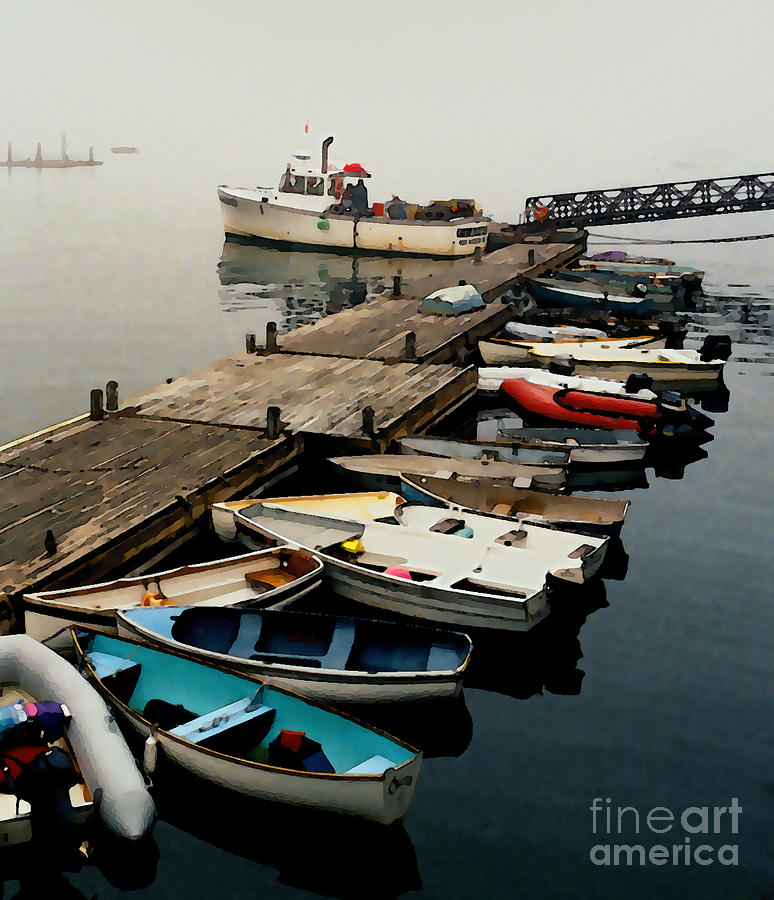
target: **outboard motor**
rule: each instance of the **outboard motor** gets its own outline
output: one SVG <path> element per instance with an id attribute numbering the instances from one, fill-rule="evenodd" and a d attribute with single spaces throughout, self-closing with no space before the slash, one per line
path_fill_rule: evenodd
<path id="1" fill-rule="evenodd" d="M 727 335 L 708 335 L 703 342 L 700 352 L 700 357 L 702 361 L 709 361 L 719 359 L 725 361 L 731 356 L 732 348 L 731 338 Z"/>
<path id="2" fill-rule="evenodd" d="M 628 378 L 625 384 L 625 389 L 627 393 L 636 393 L 642 390 L 651 389 L 653 382 L 651 376 L 646 373 L 632 373 Z"/>
<path id="3" fill-rule="evenodd" d="M 646 297 L 648 292 L 648 286 L 643 283 L 637 283 L 632 290 L 632 296 L 642 298 Z"/>
<path id="4" fill-rule="evenodd" d="M 567 354 L 554 356 L 549 365 L 549 371 L 554 374 L 563 375 L 570 375 L 574 372 L 575 366 L 575 360 L 571 355 Z"/>

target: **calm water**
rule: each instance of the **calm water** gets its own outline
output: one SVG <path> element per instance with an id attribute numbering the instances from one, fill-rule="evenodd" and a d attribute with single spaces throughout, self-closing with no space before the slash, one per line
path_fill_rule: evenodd
<path id="1" fill-rule="evenodd" d="M 656 252 L 707 268 L 706 291 L 726 299 L 708 299 L 692 317 L 694 336 L 712 329 L 732 334 L 736 348 L 726 368 L 728 411 L 715 413 L 714 439 L 678 479 L 646 474 L 649 485 L 629 491 L 633 503 L 623 534 L 628 571 L 585 592 L 561 595 L 561 611 L 529 636 L 494 636 L 482 642 L 462 701 L 419 711 L 391 710 L 361 714 L 424 748 L 427 758 L 406 823 L 386 829 L 233 800 L 162 772 L 157 779 L 162 817 L 155 830 L 155 846 L 138 859 L 111 859 L 40 882 L 28 871 L 21 883 L 7 870 L 0 896 L 30 896 L 43 889 L 70 896 L 229 897 L 378 896 L 467 897 L 678 897 L 757 898 L 774 894 L 771 824 L 774 805 L 772 686 L 772 499 L 774 266 L 770 241 L 751 244 L 652 248 Z M 85 411 L 89 389 L 116 377 L 123 396 L 242 347 L 244 331 L 261 332 L 270 319 L 287 328 L 365 298 L 400 269 L 408 277 L 436 270 L 441 263 L 373 261 L 223 245 L 214 186 L 221 176 L 207 163 L 181 170 L 149 154 L 110 158 L 101 170 L 2 173 L 1 266 L 3 389 L 0 393 L 0 442 Z M 682 827 L 658 836 L 644 825 L 648 809 L 729 806 L 734 796 L 742 807 L 738 835 L 730 834 L 726 817 L 720 834 L 692 835 L 691 846 L 738 844 L 738 866 L 699 865 L 593 866 L 590 848 L 602 843 L 684 844 Z M 770 217 L 763 215 L 622 229 L 621 233 L 682 236 L 772 231 Z M 640 811 L 641 834 L 593 834 L 590 806 L 595 796 Z"/>

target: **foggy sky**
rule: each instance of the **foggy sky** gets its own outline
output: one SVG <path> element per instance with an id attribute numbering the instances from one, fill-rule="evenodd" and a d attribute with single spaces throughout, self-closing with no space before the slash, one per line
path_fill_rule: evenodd
<path id="1" fill-rule="evenodd" d="M 211 189 L 215 183 L 275 183 L 289 151 L 304 145 L 303 124 L 308 118 L 315 155 L 324 135 L 335 134 L 334 160 L 358 160 L 377 172 L 373 186 L 414 196 L 475 196 L 499 216 L 521 207 L 527 194 L 774 169 L 774 122 L 769 114 L 774 72 L 770 38 L 774 16 L 770 3 L 736 2 L 590 0 L 584 3 L 423 0 L 411 2 L 295 2 L 140 0 L 128 4 L 42 0 L 28 5 L 14 3 L 0 34 L 0 149 L 11 139 L 17 156 L 32 154 L 38 139 L 51 154 L 58 151 L 61 131 L 67 132 L 71 153 L 86 153 L 90 143 L 103 155 L 112 144 L 135 144 L 177 166 L 194 188 Z"/>

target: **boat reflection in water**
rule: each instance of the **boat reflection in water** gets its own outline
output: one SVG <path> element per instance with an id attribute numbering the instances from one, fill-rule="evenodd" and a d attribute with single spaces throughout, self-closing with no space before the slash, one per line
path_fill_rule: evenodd
<path id="1" fill-rule="evenodd" d="M 266 321 L 276 321 L 281 333 L 384 294 L 386 300 L 392 289 L 394 276 L 412 280 L 442 271 L 454 264 L 454 260 L 436 260 L 407 257 L 353 256 L 331 253 L 285 251 L 258 245 L 225 241 L 217 271 L 221 285 L 219 298 L 222 309 L 228 313 L 242 310 L 265 311 Z"/>
<path id="2" fill-rule="evenodd" d="M 208 784 L 172 767 L 160 765 L 154 778 L 156 800 L 160 818 L 212 847 L 196 845 L 196 854 L 205 857 L 201 866 L 228 865 L 228 859 L 206 859 L 220 850 L 277 870 L 278 883 L 326 896 L 341 898 L 369 897 L 382 898 L 394 897 L 422 888 L 414 846 L 402 823 L 385 826 L 338 814 L 291 807 L 236 795 L 231 791 Z M 257 876 L 255 892 L 258 896 L 265 882 Z"/>
<path id="3" fill-rule="evenodd" d="M 544 692 L 565 695 L 576 695 L 580 693 L 584 672 L 576 666 L 582 655 L 579 634 L 589 614 L 608 605 L 604 582 L 598 579 L 588 584 L 552 591 L 551 615 L 530 632 L 521 633 L 487 632 L 475 632 L 471 634 L 474 646 L 471 662 L 464 679 L 464 686 L 506 695 L 519 699 L 526 699 Z"/>

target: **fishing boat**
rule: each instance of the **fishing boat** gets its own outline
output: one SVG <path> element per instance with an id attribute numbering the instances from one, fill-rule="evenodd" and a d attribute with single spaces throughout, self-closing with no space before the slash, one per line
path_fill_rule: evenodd
<path id="1" fill-rule="evenodd" d="M 333 249 L 440 257 L 462 257 L 485 248 L 490 220 L 481 215 L 473 201 L 434 202 L 425 208 L 404 202 L 366 206 L 347 205 L 346 194 L 361 180 L 371 176 L 360 164 L 352 163 L 340 167 L 329 164 L 328 151 L 333 138 L 323 141 L 321 165 L 314 168 L 308 153 L 296 153 L 286 167 L 278 187 L 238 188 L 219 185 L 218 194 L 227 239 L 257 239 L 301 249 Z M 358 190 L 366 192 L 362 183 Z"/>
<path id="2" fill-rule="evenodd" d="M 462 508 L 516 518 L 523 521 L 584 534 L 606 536 L 619 534 L 630 504 L 626 501 L 553 495 L 515 488 L 507 480 L 480 480 L 467 478 L 437 478 L 422 476 L 403 476 L 401 493 L 407 500 L 443 504 L 453 508 Z"/>
<path id="3" fill-rule="evenodd" d="M 338 593 L 367 605 L 410 616 L 472 627 L 528 630 L 547 615 L 547 576 L 578 583 L 594 577 L 605 556 L 607 540 L 552 530 L 493 515 L 468 512 L 450 517 L 443 507 L 408 503 L 392 492 L 371 492 L 225 503 L 212 506 L 215 531 L 223 539 L 238 539 L 249 546 L 253 540 L 289 541 L 320 555 L 326 564 L 326 576 Z"/>
<path id="4" fill-rule="evenodd" d="M 487 459 L 439 458 L 417 454 L 372 454 L 330 458 L 329 462 L 354 483 L 366 490 L 393 490 L 399 487 L 401 475 L 406 474 L 451 477 L 507 478 L 518 487 L 550 491 L 562 490 L 566 482 L 566 472 L 562 467 L 529 465 Z"/>
<path id="5" fill-rule="evenodd" d="M 584 377 L 573 374 L 561 374 L 544 369 L 521 366 L 499 366 L 478 368 L 478 390 L 485 393 L 497 392 L 504 381 L 521 378 L 539 384 L 559 388 L 593 391 L 615 394 L 628 394 L 643 400 L 655 400 L 657 395 L 647 386 L 636 387 L 641 383 L 651 384 L 650 380 L 647 376 L 637 379 L 631 379 L 628 384 L 620 381 L 589 376 Z"/>
<path id="6" fill-rule="evenodd" d="M 0 846 L 23 843 L 48 832 L 58 839 L 69 840 L 96 810 L 104 826 L 116 836 L 128 841 L 140 840 L 150 829 L 155 818 L 155 807 L 121 733 L 116 728 L 103 701 L 70 663 L 27 635 L 0 636 Z"/>
<path id="7" fill-rule="evenodd" d="M 276 606 L 291 602 L 318 586 L 322 579 L 322 563 L 312 556 L 289 548 L 273 548 L 216 561 L 179 567 L 154 574 L 120 579 L 95 585 L 28 594 L 24 597 L 25 628 L 28 634 L 59 649 L 71 646 L 66 627 L 70 624 L 86 624 L 112 631 L 116 630 L 116 616 L 119 611 L 146 606 L 186 606 L 197 604 L 212 606 Z"/>
<path id="8" fill-rule="evenodd" d="M 504 444 L 520 448 L 542 448 L 546 450 L 561 450 L 567 453 L 567 465 L 610 465 L 637 462 L 644 458 L 648 443 L 630 430 L 611 430 L 591 428 L 535 428 L 511 426 L 502 426 L 497 430 L 495 446 Z"/>
<path id="9" fill-rule="evenodd" d="M 579 341 L 560 339 L 548 342 L 540 341 L 521 340 L 509 337 L 495 337 L 478 342 L 479 352 L 484 362 L 489 365 L 504 365 L 539 366 L 542 362 L 534 355 L 537 347 L 555 348 L 558 354 L 568 354 L 576 344 L 589 345 L 604 344 L 624 348 L 644 347 L 655 348 L 665 347 L 666 337 L 656 335 L 628 336 L 617 338 L 590 338 Z"/>
<path id="10" fill-rule="evenodd" d="M 677 395 L 667 395 L 655 400 L 647 400 L 619 391 L 615 392 L 584 390 L 558 387 L 521 378 L 502 381 L 500 390 L 520 412 L 541 419 L 612 430 L 633 430 L 646 437 L 679 436 L 692 438 L 713 424 L 712 420 L 688 404 Z"/>
<path id="11" fill-rule="evenodd" d="M 568 447 L 558 445 L 551 447 L 526 444 L 510 444 L 480 441 L 467 441 L 420 437 L 405 437 L 398 440 L 402 454 L 416 454 L 441 458 L 483 460 L 540 466 L 565 466 L 569 464 L 570 452 Z"/>
<path id="12" fill-rule="evenodd" d="M 293 689 L 312 699 L 337 703 L 368 703 L 422 700 L 456 696 L 473 647 L 468 636 L 416 626 L 299 611 L 259 611 L 222 608 L 185 607 L 181 609 L 157 608 L 131 609 L 118 612 L 118 634 L 170 647 L 187 655 L 259 677 L 272 684 Z"/>
<path id="13" fill-rule="evenodd" d="M 354 815 L 388 824 L 402 817 L 409 807 L 421 765 L 421 754 L 400 741 L 283 688 L 271 686 L 258 679 L 184 656 L 168 648 L 154 647 L 92 629 L 71 627 L 77 661 L 118 718 L 146 739 L 145 766 L 153 775 L 159 753 L 168 761 L 209 782 L 246 796 Z"/>
<path id="14" fill-rule="evenodd" d="M 612 341 L 585 341 L 576 343 L 538 344 L 529 348 L 528 355 L 532 363 L 547 369 L 556 358 L 569 356 L 574 373 L 623 381 L 632 375 L 646 374 L 657 384 L 709 383 L 714 384 L 720 377 L 727 357 L 721 359 L 710 357 L 702 351 L 655 348 L 650 345 Z"/>
<path id="15" fill-rule="evenodd" d="M 579 259 L 577 265 L 579 269 L 605 270 L 609 271 L 638 274 L 646 274 L 652 277 L 662 277 L 668 275 L 692 274 L 699 280 L 703 279 L 704 272 L 690 267 L 677 266 L 672 260 L 654 257 L 642 257 L 630 256 L 622 251 L 608 251 Z"/>
<path id="16" fill-rule="evenodd" d="M 504 331 L 508 337 L 528 341 L 558 341 L 565 340 L 574 341 L 594 338 L 604 340 L 610 338 L 606 332 L 598 329 L 565 325 L 554 325 L 550 326 L 538 325 L 513 320 L 508 322 L 504 327 Z"/>
<path id="17" fill-rule="evenodd" d="M 569 282 L 564 282 L 557 279 L 539 278 L 530 278 L 525 280 L 528 290 L 537 302 L 555 306 L 590 306 L 624 315 L 643 315 L 650 311 L 653 301 L 648 297 L 646 288 L 635 297 L 602 289 L 584 289 Z"/>

